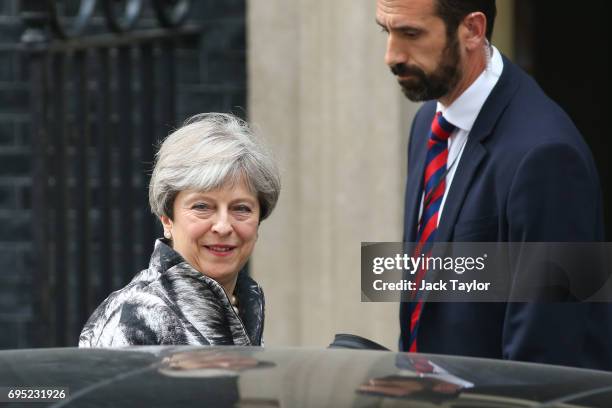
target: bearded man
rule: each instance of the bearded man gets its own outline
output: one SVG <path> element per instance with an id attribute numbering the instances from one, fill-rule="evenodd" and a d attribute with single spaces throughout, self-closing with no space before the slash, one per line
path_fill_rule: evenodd
<path id="1" fill-rule="evenodd" d="M 572 121 L 558 105 L 546 96 L 537 83 L 490 44 L 497 9 L 494 0 L 377 0 L 376 21 L 387 36 L 385 62 L 396 77 L 404 94 L 412 101 L 426 101 L 415 116 L 411 129 L 408 153 L 408 175 L 405 200 L 404 241 L 426 245 L 436 242 L 590 242 L 603 240 L 602 201 L 599 180 L 591 153 Z M 608 303 L 499 302 L 495 303 L 440 303 L 416 301 L 402 303 L 400 309 L 400 349 L 406 351 L 509 359 L 612 370 L 612 355 L 609 345 L 612 338 L 612 310 Z"/>

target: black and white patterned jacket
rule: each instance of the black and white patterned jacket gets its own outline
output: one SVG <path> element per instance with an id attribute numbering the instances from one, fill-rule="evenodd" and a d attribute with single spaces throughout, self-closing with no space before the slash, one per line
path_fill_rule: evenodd
<path id="1" fill-rule="evenodd" d="M 264 295 L 258 284 L 246 275 L 239 274 L 235 292 L 240 304 L 240 317 L 236 314 L 222 286 L 215 281 L 196 270 L 162 240 L 157 240 L 148 269 L 139 272 L 128 285 L 110 295 L 93 313 L 80 334 L 79 347 L 116 347 L 134 345 L 262 345 L 262 338 L 264 318 Z"/>

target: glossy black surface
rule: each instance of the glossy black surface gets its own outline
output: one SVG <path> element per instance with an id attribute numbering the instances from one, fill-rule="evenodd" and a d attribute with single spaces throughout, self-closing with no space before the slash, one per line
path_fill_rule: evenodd
<path id="1" fill-rule="evenodd" d="M 0 406 L 143 407 L 315 407 L 482 407 L 612 407 L 612 373 L 532 364 L 442 356 L 432 356 L 376 351 L 329 349 L 208 347 L 137 347 L 126 349 L 41 349 L 0 351 L 0 387 L 69 387 L 70 398 L 62 401 L 29 403 L 25 402 L 0 403 Z"/>

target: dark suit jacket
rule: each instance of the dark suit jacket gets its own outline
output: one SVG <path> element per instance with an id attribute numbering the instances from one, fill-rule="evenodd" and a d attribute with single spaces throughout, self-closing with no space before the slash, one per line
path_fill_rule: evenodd
<path id="1" fill-rule="evenodd" d="M 572 122 L 559 106 L 546 96 L 538 85 L 518 67 L 504 57 L 504 69 L 498 82 L 486 101 L 471 131 L 447 197 L 436 237 L 437 242 L 465 241 L 484 242 L 567 242 L 603 240 L 602 202 L 598 176 L 590 151 Z M 424 304 L 418 335 L 419 352 L 512 359 L 585 367 L 612 369 L 612 308 L 606 303 L 452 303 L 432 303 Z M 432 101 L 422 105 L 412 125 L 408 153 L 408 175 L 405 204 L 404 241 L 415 242 L 429 129 L 437 104 Z M 407 350 L 409 306 L 404 302 L 400 309 L 401 338 L 400 349 Z"/>

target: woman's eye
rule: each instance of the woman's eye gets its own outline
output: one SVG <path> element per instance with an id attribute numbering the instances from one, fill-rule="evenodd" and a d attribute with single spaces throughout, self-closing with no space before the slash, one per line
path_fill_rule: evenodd
<path id="1" fill-rule="evenodd" d="M 202 211 L 210 209 L 210 207 L 208 204 L 204 203 L 197 203 L 192 206 L 192 209 Z"/>
<path id="2" fill-rule="evenodd" d="M 251 212 L 251 208 L 249 206 L 245 205 L 238 205 L 234 207 L 235 211 L 243 213 L 249 213 Z"/>

